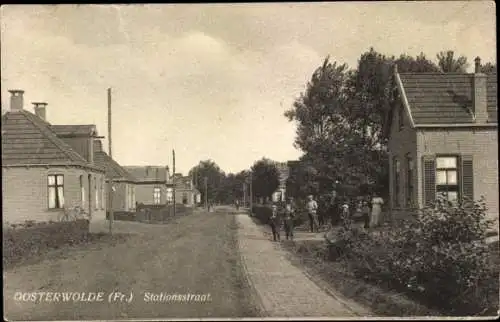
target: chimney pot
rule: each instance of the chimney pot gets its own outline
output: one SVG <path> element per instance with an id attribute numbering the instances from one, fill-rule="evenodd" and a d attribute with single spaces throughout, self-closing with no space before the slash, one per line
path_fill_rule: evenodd
<path id="1" fill-rule="evenodd" d="M 475 73 L 480 73 L 481 69 L 481 61 L 480 57 L 476 57 L 474 61 L 475 61 Z"/>
<path id="2" fill-rule="evenodd" d="M 24 90 L 9 90 L 10 94 L 11 92 L 11 96 L 10 107 L 11 111 L 18 111 L 23 110 L 23 98 Z"/>
<path id="3" fill-rule="evenodd" d="M 41 119 L 45 121 L 46 119 L 46 106 L 49 105 L 45 102 L 32 102 L 33 106 L 34 104 L 35 115 L 37 116 Z"/>

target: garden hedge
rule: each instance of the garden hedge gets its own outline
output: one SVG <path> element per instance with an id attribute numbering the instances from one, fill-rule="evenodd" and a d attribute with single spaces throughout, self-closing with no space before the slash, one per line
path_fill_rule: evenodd
<path id="1" fill-rule="evenodd" d="M 89 230 L 89 224 L 88 220 L 79 220 L 75 221 L 28 224 L 23 227 L 4 229 L 3 234 L 3 256 L 4 264 L 14 262 L 23 258 L 38 254 L 45 250 L 52 248 L 57 248 L 64 245 L 69 245 L 81 243 L 88 238 Z"/>

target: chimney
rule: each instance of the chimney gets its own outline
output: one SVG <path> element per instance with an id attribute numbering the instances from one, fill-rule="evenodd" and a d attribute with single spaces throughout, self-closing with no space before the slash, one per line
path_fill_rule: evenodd
<path id="1" fill-rule="evenodd" d="M 475 74 L 480 73 L 481 67 L 481 61 L 480 57 L 476 57 L 474 61 L 475 61 Z"/>
<path id="2" fill-rule="evenodd" d="M 24 91 L 22 90 L 9 90 L 10 94 L 11 92 L 11 97 L 10 108 L 12 112 L 23 110 L 23 97 Z"/>
<path id="3" fill-rule="evenodd" d="M 43 102 L 33 102 L 35 114 L 41 119 L 45 121 L 46 121 L 46 109 L 47 103 Z"/>
<path id="4" fill-rule="evenodd" d="M 475 123 L 485 123 L 488 121 L 487 104 L 487 75 L 480 72 L 481 62 L 479 57 L 476 57 L 475 62 L 475 72 L 473 75 L 473 107 L 475 118 Z"/>

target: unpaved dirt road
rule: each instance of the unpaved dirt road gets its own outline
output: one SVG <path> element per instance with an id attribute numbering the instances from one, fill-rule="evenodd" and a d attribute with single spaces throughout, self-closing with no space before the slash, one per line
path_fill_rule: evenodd
<path id="1" fill-rule="evenodd" d="M 137 226 L 140 233 L 117 245 L 74 250 L 64 258 L 53 259 L 34 264 L 15 267 L 4 271 L 4 317 L 8 320 L 73 320 L 147 318 L 253 317 L 258 314 L 241 266 L 237 243 L 235 216 L 226 212 L 203 213 L 199 212 L 175 220 L 166 225 L 129 224 Z M 31 292 L 92 292 L 102 292 L 103 302 L 57 302 L 52 294 L 52 301 L 32 302 L 15 300 L 16 292 L 26 293 Z M 145 300 L 146 291 L 152 294 L 199 294 L 198 302 L 149 302 Z M 126 296 L 110 303 L 108 295 L 115 290 Z M 127 302 L 132 293 L 133 299 Z M 207 301 L 202 302 L 203 294 Z"/>

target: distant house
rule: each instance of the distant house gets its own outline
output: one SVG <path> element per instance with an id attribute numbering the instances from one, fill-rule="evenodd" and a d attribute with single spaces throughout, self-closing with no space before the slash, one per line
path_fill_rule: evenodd
<path id="1" fill-rule="evenodd" d="M 170 182 L 168 166 L 124 166 L 123 168 L 135 179 L 135 200 L 137 203 L 141 203 L 145 205 L 163 205 L 167 204 L 168 191 L 168 183 Z"/>
<path id="2" fill-rule="evenodd" d="M 136 209 L 136 199 L 135 195 L 136 189 L 135 178 L 123 167 L 119 164 L 106 153 L 103 150 L 101 141 L 96 139 L 94 142 L 94 157 L 96 164 L 102 167 L 106 170 L 106 183 L 108 187 L 110 177 L 112 180 L 113 187 L 112 206 L 110 208 L 110 197 L 106 197 L 108 208 L 118 212 L 134 212 Z"/>
<path id="3" fill-rule="evenodd" d="M 183 204 L 189 206 L 193 206 L 196 204 L 201 202 L 201 195 L 199 191 L 194 187 L 193 182 L 191 177 L 187 176 L 183 176 L 180 174 L 175 174 L 175 194 L 176 204 Z"/>
<path id="4" fill-rule="evenodd" d="M 104 174 L 105 170 L 94 163 L 91 143 L 95 134 L 95 126 L 88 127 L 86 137 L 77 145 L 83 149 L 76 148 L 65 139 L 60 137 L 52 125 L 46 121 L 46 103 L 35 103 L 35 114 L 24 109 L 23 102 L 23 90 L 11 90 L 10 110 L 2 116 L 2 172 L 3 212 L 2 217 L 3 223 L 21 223 L 27 220 L 36 221 L 54 221 L 61 220 L 65 207 L 81 206 L 92 218 L 91 222 L 105 218 L 106 206 L 104 200 Z"/>
<path id="5" fill-rule="evenodd" d="M 390 165 L 390 197 L 389 204 L 393 214 L 405 213 L 398 211 L 413 208 L 421 208 L 435 201 L 437 196 L 442 196 L 450 200 L 477 199 L 484 195 L 490 216 L 498 220 L 498 167 L 497 80 L 496 74 L 485 75 L 479 72 L 480 60 L 476 58 L 476 70 L 474 74 L 459 73 L 418 73 L 398 74 L 396 65 L 394 72 L 394 79 L 396 84 L 395 99 L 391 111 L 391 120 L 389 145 Z"/>

